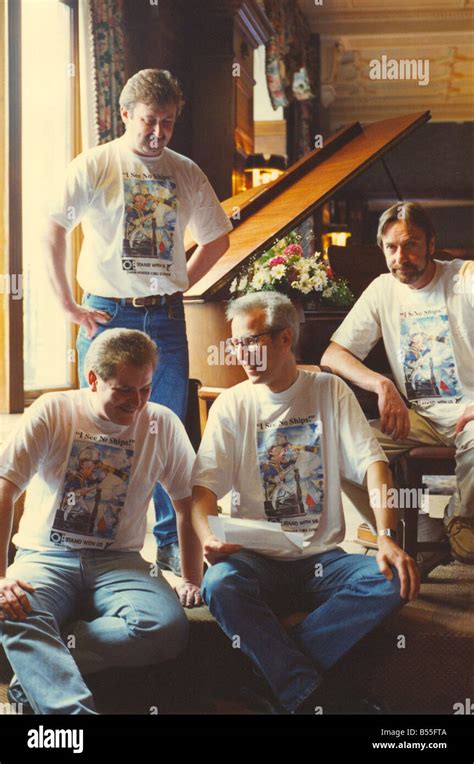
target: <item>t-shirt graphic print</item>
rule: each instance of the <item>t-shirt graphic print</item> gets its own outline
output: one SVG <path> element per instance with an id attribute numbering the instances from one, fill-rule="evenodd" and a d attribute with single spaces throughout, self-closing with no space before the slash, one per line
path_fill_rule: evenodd
<path id="1" fill-rule="evenodd" d="M 445 307 L 421 311 L 417 310 L 402 310 L 400 316 L 401 344 L 401 357 L 404 373 L 407 397 L 409 401 L 415 400 L 423 405 L 422 400 L 443 399 L 456 399 L 463 395 L 458 377 L 451 339 L 447 312 Z"/>
<path id="2" fill-rule="evenodd" d="M 124 172 L 124 205 L 125 203 L 122 267 L 124 271 L 137 274 L 160 275 L 169 274 L 173 259 L 173 246 L 177 217 L 177 195 L 176 184 L 173 178 L 144 172 L 140 178 L 137 173 Z"/>
<path id="3" fill-rule="evenodd" d="M 257 450 L 260 474 L 263 488 L 265 514 L 269 521 L 280 522 L 284 531 L 315 531 L 318 527 L 320 514 L 323 510 L 324 488 L 324 479 L 320 440 L 321 432 L 321 423 L 316 421 L 295 425 L 286 425 L 280 420 L 267 430 L 267 423 L 260 423 L 257 432 Z"/>
<path id="4" fill-rule="evenodd" d="M 95 548 L 104 549 L 115 540 L 120 522 L 120 515 L 124 505 L 129 482 L 134 450 L 128 448 L 115 446 L 107 442 L 108 436 L 88 436 L 84 439 L 84 433 L 77 433 L 68 460 L 63 487 L 59 494 L 59 506 L 55 514 L 49 540 L 57 546 Z"/>

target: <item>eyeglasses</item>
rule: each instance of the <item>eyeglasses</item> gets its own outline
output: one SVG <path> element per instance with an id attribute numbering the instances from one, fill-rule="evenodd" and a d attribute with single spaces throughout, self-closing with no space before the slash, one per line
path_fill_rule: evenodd
<path id="1" fill-rule="evenodd" d="M 230 338 L 225 341 L 225 347 L 226 351 L 232 354 L 236 354 L 240 348 L 247 350 L 254 349 L 260 346 L 259 337 L 266 335 L 274 334 L 275 330 L 271 330 L 254 335 L 250 335 L 245 337 L 235 338 Z"/>

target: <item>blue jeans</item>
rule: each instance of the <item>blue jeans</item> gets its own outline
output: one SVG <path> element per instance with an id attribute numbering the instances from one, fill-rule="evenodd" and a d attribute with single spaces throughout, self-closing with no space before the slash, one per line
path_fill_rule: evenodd
<path id="1" fill-rule="evenodd" d="M 233 554 L 226 559 L 208 568 L 202 584 L 202 595 L 211 612 L 229 638 L 240 637 L 240 647 L 260 670 L 280 704 L 291 713 L 321 684 L 326 672 L 363 637 L 388 615 L 406 603 L 400 596 L 400 583 L 396 570 L 390 582 L 379 571 L 375 558 L 346 553 L 341 549 L 336 549 L 300 560 L 284 561 L 270 558 L 247 550 Z M 295 607 L 296 602 L 299 609 L 312 611 L 302 622 L 287 632 L 277 618 L 276 611 Z"/>
<path id="2" fill-rule="evenodd" d="M 124 303 L 88 294 L 84 295 L 83 306 L 107 311 L 111 316 L 110 322 L 100 324 L 96 336 L 109 328 L 126 328 L 143 331 L 156 343 L 159 351 L 159 362 L 153 377 L 150 400 L 168 407 L 183 421 L 186 415 L 189 371 L 188 350 L 183 302 L 180 295 L 173 298 L 171 312 L 169 316 L 167 303 L 147 308 L 136 308 Z M 156 520 L 154 533 L 158 546 L 162 547 L 177 541 L 176 517 L 170 498 L 159 482 L 154 492 L 154 501 Z M 92 340 L 88 339 L 82 327 L 78 332 L 77 346 L 80 387 L 87 387 L 83 366 L 84 358 Z"/>
<path id="3" fill-rule="evenodd" d="M 93 698 L 82 676 L 112 667 L 149 665 L 176 657 L 185 646 L 188 634 L 187 618 L 174 592 L 158 570 L 156 576 L 150 574 L 150 567 L 137 552 L 90 550 L 52 550 L 47 552 L 19 549 L 7 575 L 30 583 L 35 587 L 35 592 L 26 594 L 33 609 L 24 620 L 5 619 L 0 625 L 0 635 L 5 652 L 16 675 L 35 712 L 39 714 L 96 714 Z"/>

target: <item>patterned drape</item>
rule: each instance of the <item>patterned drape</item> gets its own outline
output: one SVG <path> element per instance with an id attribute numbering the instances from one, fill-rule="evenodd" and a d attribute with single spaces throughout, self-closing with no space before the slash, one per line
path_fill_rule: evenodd
<path id="1" fill-rule="evenodd" d="M 307 100 L 313 98 L 317 92 L 315 87 L 316 63 L 310 40 L 310 32 L 306 21 L 294 0 L 264 0 L 265 11 L 274 29 L 275 33 L 266 44 L 266 60 L 267 82 L 271 102 L 274 110 L 280 106 L 287 107 L 293 100 Z"/>
<path id="2" fill-rule="evenodd" d="M 96 95 L 96 117 L 98 125 L 99 143 L 104 143 L 118 137 L 123 134 L 124 128 L 120 115 L 118 102 L 121 91 L 125 83 L 125 46 L 124 23 L 124 0 L 90 0 L 91 27 L 94 63 L 94 87 Z"/>

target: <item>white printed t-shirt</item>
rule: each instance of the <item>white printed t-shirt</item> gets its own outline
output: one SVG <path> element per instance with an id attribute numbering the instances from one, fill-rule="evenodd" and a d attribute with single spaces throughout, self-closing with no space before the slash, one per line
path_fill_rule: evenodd
<path id="1" fill-rule="evenodd" d="M 232 502 L 231 517 L 281 523 L 284 531 L 312 532 L 310 544 L 301 551 L 267 553 L 285 559 L 301 558 L 332 549 L 343 540 L 345 529 L 341 498 L 340 474 L 361 484 L 371 463 L 387 460 L 378 444 L 354 395 L 343 381 L 335 375 L 299 371 L 298 378 L 289 389 L 281 393 L 273 393 L 265 386 L 245 381 L 222 393 L 211 408 L 209 418 L 192 473 L 192 484 L 205 487 L 214 492 L 219 499 L 232 489 L 237 500 Z"/>
<path id="2" fill-rule="evenodd" d="M 84 291 L 104 297 L 142 297 L 154 294 L 170 294 L 188 289 L 188 281 L 183 237 L 187 225 L 198 245 L 206 244 L 232 230 L 232 225 L 223 210 L 206 176 L 192 160 L 165 147 L 160 157 L 142 157 L 130 150 L 123 137 L 81 153 L 70 163 L 59 197 L 49 206 L 50 217 L 69 232 L 81 221 L 84 237 L 78 266 L 77 279 Z"/>
<path id="3" fill-rule="evenodd" d="M 108 549 L 140 552 L 145 538 L 147 509 L 157 482 L 161 482 L 173 501 L 183 499 L 191 494 L 190 477 L 195 455 L 183 425 L 173 412 L 159 404 L 147 403 L 132 426 L 122 426 L 98 417 L 91 405 L 92 390 L 80 390 L 44 394 L 28 408 L 11 438 L 2 448 L 0 454 L 0 474 L 22 490 L 28 486 L 24 512 L 13 540 L 15 546 L 42 551 L 65 548 Z"/>
<path id="4" fill-rule="evenodd" d="M 464 264 L 462 260 L 436 261 L 436 272 L 430 283 L 422 289 L 414 289 L 400 282 L 389 273 L 379 276 L 366 289 L 331 339 L 348 350 L 362 361 L 382 336 L 386 351 L 397 386 L 418 413 L 427 417 L 439 426 L 449 428 L 455 423 L 468 404 L 474 400 L 474 332 L 473 309 L 474 295 L 458 273 Z"/>

